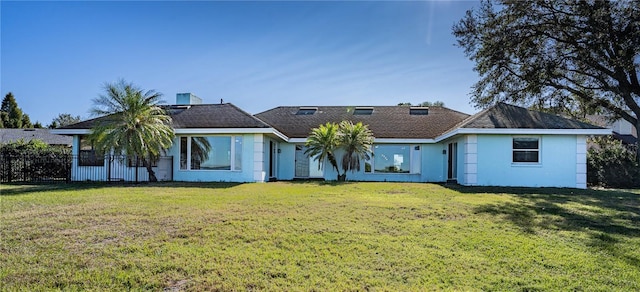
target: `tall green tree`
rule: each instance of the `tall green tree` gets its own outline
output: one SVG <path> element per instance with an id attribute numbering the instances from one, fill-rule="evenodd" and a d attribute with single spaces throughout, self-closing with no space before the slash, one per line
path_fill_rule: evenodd
<path id="1" fill-rule="evenodd" d="M 33 126 L 30 120 L 30 118 L 27 114 L 23 114 L 22 117 L 22 128 L 32 128 Z"/>
<path id="2" fill-rule="evenodd" d="M 640 64 L 640 1 L 581 1 L 575 0 L 553 1 L 526 1 L 503 0 L 499 1 L 484 1 L 477 10 L 469 10 L 464 18 L 454 25 L 453 33 L 469 58 L 476 63 L 475 68 L 481 78 L 473 87 L 472 100 L 479 107 L 485 107 L 497 101 L 507 101 L 528 106 L 540 101 L 544 102 L 569 104 L 574 101 L 591 109 L 601 110 L 617 118 L 621 118 L 635 125 L 640 136 L 640 82 L 639 78 Z M 640 146 L 637 157 L 640 162 Z"/>
<path id="3" fill-rule="evenodd" d="M 4 113 L 1 115 L 3 127 L 8 128 L 23 128 L 23 112 L 18 106 L 17 102 L 13 94 L 10 92 L 5 95 L 5 96 L 0 107 L 0 112 Z"/>
<path id="4" fill-rule="evenodd" d="M 74 116 L 68 113 L 62 113 L 57 116 L 57 117 L 53 119 L 49 126 L 49 128 L 53 128 L 62 127 L 80 122 L 82 118 L 78 115 L 79 116 Z"/>
<path id="5" fill-rule="evenodd" d="M 91 130 L 90 138 L 99 152 L 106 153 L 112 151 L 117 154 L 121 153 L 131 157 L 136 156 L 142 161 L 148 172 L 150 181 L 158 181 L 152 168 L 152 161 L 158 158 L 165 150 L 171 146 L 175 134 L 171 125 L 172 121 L 170 116 L 158 104 L 162 95 L 154 90 L 144 91 L 132 83 L 121 80 L 115 83 L 107 83 L 104 88 L 105 93 L 93 100 L 94 106 L 90 112 L 96 116 L 103 116 Z"/>
<path id="6" fill-rule="evenodd" d="M 374 140 L 373 133 L 369 130 L 367 125 L 364 125 L 361 121 L 355 124 L 350 121 L 342 121 L 339 126 L 339 145 L 344 151 L 341 162 L 341 166 L 345 177 L 347 171 L 360 171 L 360 160 L 371 160 L 373 142 Z"/>
<path id="7" fill-rule="evenodd" d="M 320 170 L 323 166 L 324 161 L 328 161 L 340 176 L 340 173 L 336 159 L 334 155 L 335 150 L 338 148 L 338 132 L 339 128 L 337 124 L 333 123 L 326 123 L 325 125 L 321 125 L 317 128 L 312 129 L 311 133 L 305 144 L 306 147 L 305 154 L 313 158 L 319 162 L 318 167 Z"/>

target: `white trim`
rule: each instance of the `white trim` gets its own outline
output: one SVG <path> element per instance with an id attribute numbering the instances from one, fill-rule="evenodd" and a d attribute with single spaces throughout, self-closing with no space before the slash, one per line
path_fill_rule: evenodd
<path id="1" fill-rule="evenodd" d="M 90 129 L 51 129 L 50 132 L 51 134 L 66 135 L 77 135 L 90 134 Z"/>
<path id="2" fill-rule="evenodd" d="M 264 157 L 265 159 L 264 150 L 264 139 L 263 135 L 255 134 L 254 137 L 253 153 L 254 155 L 253 178 L 254 182 L 265 182 L 266 174 L 264 167 Z"/>
<path id="3" fill-rule="evenodd" d="M 307 140 L 307 138 L 290 138 L 285 140 L 286 142 L 296 144 L 304 144 Z"/>
<path id="4" fill-rule="evenodd" d="M 374 143 L 381 144 L 425 144 L 433 143 L 437 142 L 433 139 L 413 139 L 393 138 L 376 138 L 375 140 L 374 138 Z"/>
<path id="5" fill-rule="evenodd" d="M 478 185 L 478 166 L 477 135 L 469 135 L 465 136 L 464 143 L 464 175 L 463 173 L 464 180 L 463 184 L 469 186 Z"/>
<path id="6" fill-rule="evenodd" d="M 374 138 L 374 144 L 431 144 L 437 142 L 433 139 L 413 139 L 393 138 Z M 305 143 L 307 140 L 307 138 L 289 138 L 288 140 L 284 140 L 290 143 Z"/>
<path id="7" fill-rule="evenodd" d="M 435 142 L 439 142 L 456 135 L 463 134 L 499 134 L 522 135 L 611 135 L 612 133 L 611 129 L 529 129 L 507 128 L 501 128 L 497 129 L 493 128 L 459 128 L 446 133 L 438 137 L 436 137 Z"/>
<path id="8" fill-rule="evenodd" d="M 512 166 L 542 166 L 542 137 L 537 135 L 517 135 L 512 137 L 511 138 L 511 161 Z M 538 158 L 536 162 L 529 162 L 519 161 L 517 162 L 513 160 L 513 153 L 516 151 L 538 151 Z M 525 139 L 527 138 L 532 138 L 537 139 L 538 144 L 536 149 L 519 149 L 513 148 L 513 146 L 515 139 Z"/>
<path id="9" fill-rule="evenodd" d="M 587 145 L 585 136 L 577 136 L 576 139 L 576 188 L 585 189 L 587 188 L 587 168 L 586 163 Z"/>

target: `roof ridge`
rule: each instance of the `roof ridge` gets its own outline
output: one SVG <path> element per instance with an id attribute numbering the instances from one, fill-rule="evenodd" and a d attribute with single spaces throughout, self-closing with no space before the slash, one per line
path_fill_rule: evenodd
<path id="1" fill-rule="evenodd" d="M 232 107 L 236 109 L 240 112 L 262 124 L 270 128 L 274 128 L 272 126 L 266 123 L 260 119 L 243 110 L 239 107 L 231 103 L 225 103 Z"/>

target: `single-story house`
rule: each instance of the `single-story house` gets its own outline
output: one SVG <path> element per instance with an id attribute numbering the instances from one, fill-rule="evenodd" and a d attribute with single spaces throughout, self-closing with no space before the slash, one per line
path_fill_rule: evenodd
<path id="1" fill-rule="evenodd" d="M 347 173 L 347 180 L 368 181 L 438 182 L 454 181 L 464 185 L 556 187 L 586 188 L 586 137 L 592 135 L 609 135 L 612 130 L 557 116 L 502 103 L 497 104 L 475 115 L 469 115 L 443 107 L 367 106 L 293 106 L 277 107 L 255 115 L 250 114 L 231 104 L 201 104 L 199 98 L 187 93 L 178 95 L 178 105 L 167 106 L 167 111 L 172 117 L 176 135 L 173 146 L 167 150 L 167 155 L 173 158 L 156 166 L 161 180 L 195 181 L 263 182 L 273 180 L 285 180 L 315 178 L 335 180 L 337 175 L 331 167 L 318 168 L 318 161 L 305 155 L 305 141 L 311 129 L 327 122 L 353 121 L 367 124 L 375 136 L 372 160 L 363 162 L 362 170 Z M 73 135 L 73 153 L 77 155 L 92 151 L 84 136 L 90 132 L 95 119 L 56 129 L 55 134 Z M 102 168 L 109 167 L 107 162 L 99 161 L 92 166 L 74 162 L 72 180 L 85 180 L 80 170 L 87 167 Z"/>
<path id="2" fill-rule="evenodd" d="M 50 145 L 54 146 L 67 147 L 71 147 L 72 143 L 72 137 L 63 135 L 53 134 L 50 129 L 23 128 L 19 129 L 3 128 L 0 131 L 0 144 L 4 144 L 14 142 L 21 140 L 25 142 L 28 142 L 32 140 L 39 140 Z"/>

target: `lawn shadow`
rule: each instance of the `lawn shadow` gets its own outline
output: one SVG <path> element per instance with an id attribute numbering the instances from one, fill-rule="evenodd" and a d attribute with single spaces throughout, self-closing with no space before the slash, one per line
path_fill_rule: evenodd
<path id="1" fill-rule="evenodd" d="M 2 185 L 9 186 L 16 186 L 9 188 L 0 188 L 0 196 L 10 196 L 23 195 L 32 193 L 54 191 L 71 191 L 95 189 L 113 186 L 113 184 L 102 183 L 96 182 L 76 182 L 72 183 L 7 183 Z"/>
<path id="2" fill-rule="evenodd" d="M 482 195 L 483 193 L 516 195 L 516 201 L 493 204 L 488 204 L 476 207 L 473 213 L 484 213 L 501 216 L 520 228 L 524 232 L 534 234 L 540 230 L 569 231 L 581 232 L 587 235 L 589 239 L 587 245 L 593 248 L 606 251 L 616 255 L 632 265 L 640 268 L 640 259 L 623 254 L 615 247 L 618 242 L 617 236 L 624 236 L 632 238 L 640 238 L 640 194 L 625 191 L 611 190 L 584 190 L 565 188 L 524 188 L 502 187 L 467 187 L 455 185 L 445 185 L 445 187 L 460 193 Z"/>
<path id="3" fill-rule="evenodd" d="M 32 193 L 54 191 L 77 191 L 95 189 L 117 187 L 129 187 L 133 188 L 140 187 L 159 187 L 182 188 L 195 188 L 218 189 L 223 189 L 235 187 L 243 183 L 215 182 L 156 182 L 152 183 L 146 182 L 141 182 L 137 183 L 131 182 L 73 182 L 69 183 L 58 183 L 54 184 L 50 183 L 22 183 L 4 184 L 17 187 L 5 188 L 0 189 L 0 196 L 10 196 L 23 195 Z"/>

